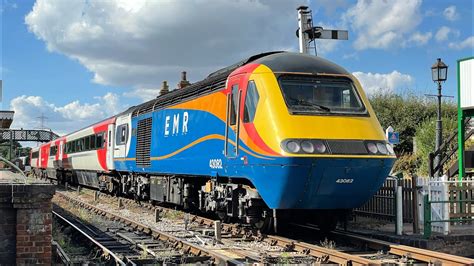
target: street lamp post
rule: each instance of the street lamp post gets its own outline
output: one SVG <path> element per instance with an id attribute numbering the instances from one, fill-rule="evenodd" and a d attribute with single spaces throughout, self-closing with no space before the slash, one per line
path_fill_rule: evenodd
<path id="1" fill-rule="evenodd" d="M 436 136 L 435 151 L 439 150 L 442 144 L 442 123 L 441 112 L 442 94 L 441 92 L 442 88 L 441 83 L 447 80 L 447 72 L 448 66 L 438 58 L 436 63 L 431 67 L 432 71 L 432 80 L 438 84 L 438 92 L 437 96 L 438 100 L 437 121 L 436 128 Z M 439 176 L 442 171 L 442 165 L 439 165 L 441 161 L 441 154 L 438 154 L 435 159 L 435 165 L 438 166 L 438 171 L 436 171 L 435 176 Z"/>

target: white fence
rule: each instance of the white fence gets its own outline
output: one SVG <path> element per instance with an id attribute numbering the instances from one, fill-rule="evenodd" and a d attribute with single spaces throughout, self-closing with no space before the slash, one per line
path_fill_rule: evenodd
<path id="1" fill-rule="evenodd" d="M 418 201 L 420 226 L 424 226 L 424 204 L 423 200 L 425 195 L 429 195 L 429 201 L 435 203 L 431 203 L 431 230 L 434 232 L 442 233 L 446 235 L 451 232 L 451 226 L 457 224 L 453 222 L 435 222 L 438 221 L 446 221 L 455 217 L 453 205 L 457 204 L 455 200 L 453 202 L 453 194 L 456 194 L 456 198 L 459 200 L 460 193 L 465 191 L 457 189 L 452 189 L 461 186 L 467 187 L 471 188 L 474 187 L 474 180 L 452 181 L 448 181 L 446 176 L 442 176 L 442 177 L 428 178 L 419 177 L 417 181 L 417 186 L 422 188 L 418 192 Z M 471 194 L 473 190 L 466 190 Z M 436 203 L 436 201 L 443 201 L 443 203 Z M 467 199 L 472 199 L 469 195 Z M 471 213 L 471 209 L 466 212 Z M 470 209 L 471 205 L 469 205 Z"/>

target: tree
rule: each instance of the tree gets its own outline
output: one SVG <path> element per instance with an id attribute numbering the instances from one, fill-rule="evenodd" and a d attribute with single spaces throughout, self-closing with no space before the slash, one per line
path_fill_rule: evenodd
<path id="1" fill-rule="evenodd" d="M 389 126 L 392 126 L 396 131 L 400 133 L 400 143 L 394 147 L 397 154 L 406 153 L 411 153 L 413 150 L 413 138 L 415 135 L 417 127 L 425 121 L 435 117 L 437 113 L 437 105 L 435 101 L 427 98 L 414 95 L 409 93 L 404 95 L 389 93 L 378 93 L 371 96 L 369 99 L 374 110 L 383 128 L 385 129 Z M 442 114 L 448 119 L 456 119 L 457 113 L 457 107 L 453 102 L 445 101 L 442 106 Z"/>
<path id="2" fill-rule="evenodd" d="M 21 144 L 17 141 L 13 141 L 12 150 L 12 159 L 13 159 L 19 156 L 25 156 L 29 155 L 29 151 L 32 149 L 28 147 L 23 148 Z M 1 142 L 0 143 L 0 155 L 4 158 L 9 159 L 10 157 L 10 141 L 3 141 Z"/>
<path id="3" fill-rule="evenodd" d="M 429 153 L 435 151 L 436 129 L 436 118 L 433 117 L 420 124 L 417 128 L 415 136 L 416 144 L 417 148 L 415 153 L 418 158 L 420 158 L 420 163 L 418 171 L 421 174 L 428 174 L 428 167 Z M 452 118 L 447 117 L 443 117 L 442 121 L 443 129 L 443 139 L 448 138 L 457 128 L 457 120 Z M 452 143 L 452 145 L 456 145 L 458 143 Z"/>

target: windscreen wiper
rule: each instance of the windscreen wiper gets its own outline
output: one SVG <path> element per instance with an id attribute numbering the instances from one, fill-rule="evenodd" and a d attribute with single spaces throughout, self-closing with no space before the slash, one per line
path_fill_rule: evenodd
<path id="1" fill-rule="evenodd" d="M 318 104 L 309 102 L 310 101 L 302 100 L 300 98 L 300 100 L 293 98 L 288 98 L 291 100 L 295 102 L 296 102 L 297 105 L 308 106 L 315 107 L 320 108 L 318 109 L 328 112 L 332 111 L 330 109 L 330 108 L 323 105 Z"/>

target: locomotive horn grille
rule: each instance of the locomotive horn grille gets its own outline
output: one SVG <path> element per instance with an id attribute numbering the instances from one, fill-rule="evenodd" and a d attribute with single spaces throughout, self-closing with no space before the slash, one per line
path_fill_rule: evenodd
<path id="1" fill-rule="evenodd" d="M 363 141 L 351 140 L 327 140 L 327 143 L 332 154 L 351 154 L 364 155 L 368 154 L 368 153 Z"/>
<path id="2" fill-rule="evenodd" d="M 151 132 L 152 126 L 152 118 L 150 117 L 138 121 L 137 132 L 137 144 L 136 165 L 143 167 L 148 167 L 151 165 L 150 160 Z"/>

